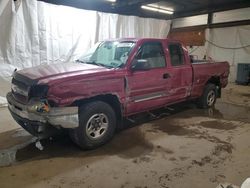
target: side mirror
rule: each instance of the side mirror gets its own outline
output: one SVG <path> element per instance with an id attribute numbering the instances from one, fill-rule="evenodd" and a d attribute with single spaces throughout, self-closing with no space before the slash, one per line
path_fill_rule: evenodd
<path id="1" fill-rule="evenodd" d="M 134 71 L 145 71 L 150 70 L 150 65 L 147 59 L 137 59 L 139 60 L 135 60 L 133 61 L 131 69 Z"/>
<path id="2" fill-rule="evenodd" d="M 197 62 L 198 58 L 198 56 L 196 55 L 189 55 L 191 63 L 193 63 Z"/>

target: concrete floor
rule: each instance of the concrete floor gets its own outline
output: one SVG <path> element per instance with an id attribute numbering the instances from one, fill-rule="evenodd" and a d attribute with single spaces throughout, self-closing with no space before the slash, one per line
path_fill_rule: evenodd
<path id="1" fill-rule="evenodd" d="M 250 144 L 249 140 L 250 132 L 250 86 L 243 86 L 229 85 L 223 92 L 223 98 L 218 100 L 214 109 L 206 110 L 197 109 L 193 104 L 186 104 L 176 105 L 169 109 L 156 110 L 155 114 L 161 114 L 161 118 L 155 119 L 145 114 L 138 116 L 134 124 L 128 123 L 127 128 L 116 134 L 112 141 L 99 149 L 91 151 L 81 151 L 73 144 L 67 136 L 61 135 L 49 140 L 43 140 L 44 151 L 38 150 L 33 142 L 34 138 L 30 136 L 14 122 L 5 108 L 0 108 L 0 166 L 0 188 L 31 187 L 44 187 L 59 188 L 70 187 L 109 188 L 113 187 L 130 188 L 160 187 L 167 188 L 201 188 L 214 188 L 221 184 L 231 183 L 240 186 L 243 181 L 250 176 Z"/>

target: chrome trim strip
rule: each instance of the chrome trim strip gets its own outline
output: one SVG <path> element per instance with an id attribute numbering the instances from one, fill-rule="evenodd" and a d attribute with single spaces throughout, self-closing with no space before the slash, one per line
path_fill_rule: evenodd
<path id="1" fill-rule="evenodd" d="M 17 115 L 23 118 L 27 119 L 31 121 L 38 121 L 42 123 L 46 123 L 46 121 L 45 117 L 37 115 L 32 113 L 28 113 L 27 111 L 17 109 L 15 106 L 9 103 L 8 104 L 9 110 L 16 114 Z"/>
<path id="2" fill-rule="evenodd" d="M 158 98 L 163 96 L 163 94 L 159 94 L 154 96 L 142 98 L 140 99 L 134 100 L 135 103 L 144 101 L 153 99 Z"/>

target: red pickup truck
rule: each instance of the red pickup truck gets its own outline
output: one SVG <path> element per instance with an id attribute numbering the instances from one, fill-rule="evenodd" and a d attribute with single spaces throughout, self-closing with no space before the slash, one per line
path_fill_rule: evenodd
<path id="1" fill-rule="evenodd" d="M 194 61 L 188 54 L 187 48 L 177 41 L 166 39 L 129 39 L 106 40 L 97 44 L 84 55 L 74 62 L 38 66 L 18 71 L 13 74 L 12 85 L 12 91 L 7 94 L 8 106 L 11 113 L 16 122 L 29 132 L 38 137 L 42 137 L 49 134 L 50 130 L 69 129 L 70 135 L 74 142 L 84 149 L 90 149 L 95 148 L 105 143 L 113 137 L 116 128 L 123 118 L 130 116 L 134 114 L 189 100 L 194 100 L 198 102 L 199 106 L 205 108 L 213 106 L 217 97 L 220 97 L 221 89 L 226 86 L 228 82 L 229 68 L 228 62 L 198 61 Z"/>

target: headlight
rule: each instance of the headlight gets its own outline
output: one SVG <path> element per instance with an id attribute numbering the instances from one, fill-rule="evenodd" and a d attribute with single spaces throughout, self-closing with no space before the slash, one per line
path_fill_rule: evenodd
<path id="1" fill-rule="evenodd" d="M 42 98 L 46 97 L 48 90 L 49 87 L 46 85 L 35 85 L 31 87 L 30 93 L 30 97 L 33 97 Z"/>

